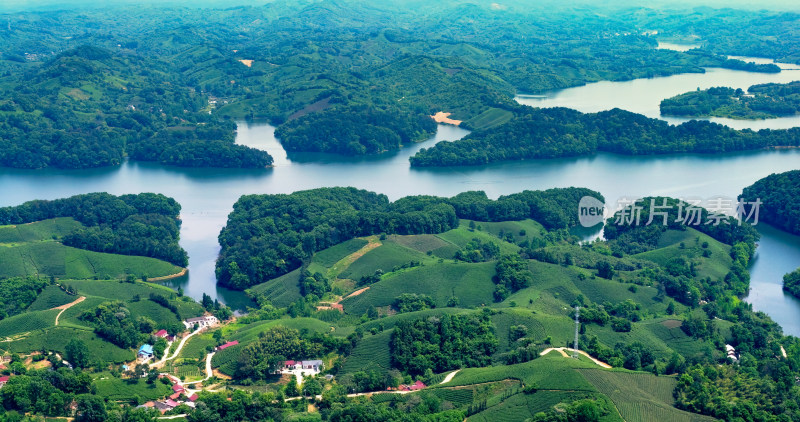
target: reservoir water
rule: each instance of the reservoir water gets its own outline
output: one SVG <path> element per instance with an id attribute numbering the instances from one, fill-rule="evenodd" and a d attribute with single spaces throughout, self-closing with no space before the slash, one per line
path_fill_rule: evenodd
<path id="1" fill-rule="evenodd" d="M 276 159 L 275 168 L 256 170 L 203 169 L 183 169 L 145 163 L 127 162 L 116 168 L 71 171 L 59 170 L 24 170 L 0 168 L 0 206 L 15 205 L 31 199 L 51 199 L 89 192 L 106 191 L 115 194 L 146 192 L 159 192 L 174 198 L 182 204 L 181 244 L 189 254 L 189 275 L 169 282 L 172 287 L 182 286 L 188 296 L 198 298 L 205 292 L 236 308 L 249 303 L 243 293 L 217 288 L 213 267 L 219 250 L 217 237 L 235 201 L 243 194 L 284 193 L 324 186 L 354 186 L 386 194 L 392 199 L 414 194 L 453 195 L 466 190 L 484 190 L 491 198 L 528 189 L 544 189 L 554 187 L 582 186 L 600 191 L 610 202 L 624 196 L 668 195 L 679 197 L 720 195 L 736 197 L 744 187 L 771 173 L 798 169 L 800 151 L 764 151 L 719 155 L 677 155 L 650 157 L 632 157 L 604 154 L 592 157 L 503 163 L 478 167 L 418 170 L 409 167 L 408 158 L 420 148 L 461 138 L 469 132 L 455 127 L 440 125 L 435 137 L 397 152 L 377 157 L 348 159 L 324 154 L 286 154 L 274 136 L 274 128 L 268 124 L 241 122 L 236 142 L 269 151 Z M 800 302 L 784 295 L 781 289 L 781 276 L 800 265 L 800 239 L 763 225 L 758 226 L 763 236 L 752 269 L 752 291 L 748 299 L 756 309 L 765 311 L 784 327 L 785 332 L 800 336 Z M 720 79 L 721 75 L 710 71 L 705 74 L 686 75 L 644 80 L 661 88 L 654 91 L 625 89 L 625 85 L 642 81 L 607 83 L 620 89 L 597 90 L 592 84 L 555 93 L 561 105 L 587 111 L 605 109 L 610 103 L 639 113 L 655 101 L 656 107 L 664 92 L 677 91 L 670 88 L 676 78 L 690 76 L 709 86 L 757 83 L 764 75 L 737 71 L 723 72 L 730 80 Z M 609 98 L 604 92 L 619 92 Z"/>

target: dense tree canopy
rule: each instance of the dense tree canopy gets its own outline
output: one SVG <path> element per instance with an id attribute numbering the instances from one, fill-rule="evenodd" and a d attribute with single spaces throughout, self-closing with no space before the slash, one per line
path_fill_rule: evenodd
<path id="1" fill-rule="evenodd" d="M 578 220 L 577 205 L 581 197 L 587 195 L 602 198 L 597 192 L 581 188 L 552 189 L 545 191 L 527 191 L 490 200 L 484 192 L 468 192 L 449 199 L 429 196 L 409 196 L 390 203 L 385 195 L 352 188 L 320 188 L 286 195 L 246 195 L 238 200 L 219 237 L 222 248 L 216 269 L 219 284 L 239 289 L 244 289 L 297 269 L 316 252 L 355 237 L 382 233 L 405 234 L 440 233 L 458 227 L 459 218 L 493 221 L 535 219 L 548 228 L 566 228 L 576 225 Z"/>
<path id="2" fill-rule="evenodd" d="M 665 121 L 618 109 L 586 114 L 571 109 L 559 108 L 536 109 L 524 106 L 518 109 L 517 116 L 507 123 L 489 129 L 476 131 L 460 140 L 452 142 L 441 142 L 430 148 L 423 149 L 410 159 L 412 166 L 422 167 L 441 166 L 478 165 L 501 161 L 593 155 L 598 152 L 607 152 L 630 155 L 643 155 L 692 152 L 699 153 L 716 153 L 786 146 L 800 146 L 800 129 L 778 130 L 763 129 L 757 132 L 749 130 L 738 131 L 722 125 L 705 121 L 690 121 L 673 127 Z"/>
<path id="3" fill-rule="evenodd" d="M 760 199 L 762 203 L 759 210 L 759 219 L 790 233 L 800 234 L 800 210 L 797 206 L 800 201 L 800 169 L 768 176 L 745 188 L 742 194 L 742 198 L 750 203 Z"/>
<path id="4" fill-rule="evenodd" d="M 398 149 L 402 145 L 407 145 L 413 142 L 422 140 L 434 134 L 436 130 L 436 124 L 428 115 L 421 113 L 413 114 L 398 108 L 381 110 L 371 107 L 351 107 L 340 109 L 336 108 L 303 116 L 279 126 L 275 133 L 287 151 L 300 152 L 328 152 L 349 155 L 375 154 Z"/>
<path id="5" fill-rule="evenodd" d="M 800 268 L 790 273 L 785 275 L 783 279 L 784 286 L 784 290 L 790 293 L 796 297 L 800 298 Z"/>
<path id="6" fill-rule="evenodd" d="M 161 194 L 145 193 L 116 196 L 103 192 L 78 195 L 65 199 L 29 201 L 19 206 L 0 208 L 0 224 L 22 224 L 59 217 L 71 217 L 86 226 L 65 235 L 62 241 L 66 245 L 89 250 L 119 254 L 148 256 L 165 260 L 179 266 L 185 266 L 188 261 L 187 253 L 178 244 L 180 224 L 179 215 L 181 207 L 175 200 Z"/>
<path id="7" fill-rule="evenodd" d="M 724 87 L 718 87 L 690 92 L 663 100 L 660 105 L 661 114 L 670 115 L 696 117 L 712 116 L 745 119 L 758 119 L 779 117 L 785 115 L 792 115 L 800 112 L 800 82 L 792 82 L 787 84 L 768 84 L 754 85 L 748 88 L 748 96 L 743 90 Z"/>
<path id="8" fill-rule="evenodd" d="M 488 365 L 491 361 L 491 356 L 498 346 L 490 318 L 489 310 L 478 313 L 455 315 L 444 314 L 439 317 L 400 322 L 393 332 L 390 346 L 393 366 L 412 374 L 420 375 L 429 369 L 439 373 L 463 367 L 479 367 Z"/>
<path id="9" fill-rule="evenodd" d="M 206 98 L 181 84 L 166 67 L 148 58 L 130 54 L 121 54 L 94 45 L 81 45 L 56 55 L 25 76 L 23 83 L 14 88 L 8 100 L 0 104 L 0 165 L 24 168 L 83 168 L 119 165 L 126 155 L 134 159 L 189 167 L 264 167 L 272 163 L 272 158 L 265 152 L 234 144 L 235 124 L 201 112 L 207 105 Z"/>

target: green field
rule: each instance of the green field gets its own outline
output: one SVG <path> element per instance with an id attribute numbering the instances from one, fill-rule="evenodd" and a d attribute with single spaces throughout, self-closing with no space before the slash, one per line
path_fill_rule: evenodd
<path id="1" fill-rule="evenodd" d="M 71 217 L 58 218 L 45 220 L 37 222 L 12 226 L 0 226 L 0 245 L 5 244 L 12 244 L 51 240 L 58 238 L 70 233 L 74 230 L 83 227 L 83 225 Z"/>
<path id="2" fill-rule="evenodd" d="M 77 296 L 73 296 L 66 293 L 61 287 L 54 285 L 50 285 L 45 288 L 37 297 L 35 301 L 27 308 L 27 311 L 34 311 L 51 309 L 71 302 L 77 299 Z"/>
<path id="3" fill-rule="evenodd" d="M 97 391 L 97 395 L 109 400 L 122 401 L 134 401 L 137 397 L 141 400 L 154 400 L 163 397 L 172 393 L 171 387 L 160 382 L 155 382 L 152 384 L 147 384 L 145 380 L 140 378 L 128 379 L 119 379 L 106 374 L 106 376 L 96 380 L 93 384 Z"/>
<path id="4" fill-rule="evenodd" d="M 391 369 L 389 343 L 392 331 L 388 330 L 374 335 L 367 335 L 362 338 L 352 352 L 347 358 L 341 370 L 342 373 L 352 373 L 360 371 L 368 371 L 373 370 L 381 372 L 385 372 Z"/>
<path id="5" fill-rule="evenodd" d="M 331 268 L 338 262 L 348 256 L 356 252 L 369 243 L 367 240 L 356 238 L 336 245 L 316 253 L 312 259 L 309 267 L 309 271 L 314 272 L 318 269 L 312 269 L 313 266 L 320 269 L 318 270 L 326 270 Z"/>
<path id="6" fill-rule="evenodd" d="M 496 108 L 489 108 L 483 112 L 469 119 L 465 122 L 471 127 L 477 130 L 490 128 L 510 121 L 513 116 L 513 113 L 507 110 Z"/>
<path id="7" fill-rule="evenodd" d="M 363 277 L 373 275 L 378 269 L 386 273 L 390 272 L 395 268 L 414 261 L 431 261 L 431 259 L 422 253 L 393 242 L 387 242 L 376 248 L 371 250 L 356 260 L 345 270 L 338 276 L 341 278 L 346 278 L 358 281 Z"/>
<path id="8" fill-rule="evenodd" d="M 426 234 L 420 235 L 404 235 L 406 236 L 394 235 L 388 237 L 388 242 L 393 242 L 406 247 L 426 254 L 429 252 L 434 256 L 444 258 L 451 259 L 459 249 L 455 244 L 446 241 L 435 235 Z"/>
<path id="9" fill-rule="evenodd" d="M 69 247 L 57 242 L 65 235 L 83 226 L 72 218 L 57 218 L 23 225 L 0 227 L 0 278 L 7 277 L 38 275 L 47 275 L 61 278 L 80 279 L 103 278 L 101 279 L 123 278 L 127 275 L 157 277 L 171 275 L 180 272 L 181 268 L 161 260 L 147 257 L 101 253 Z"/>
<path id="10" fill-rule="evenodd" d="M 391 305 L 396 297 L 404 293 L 414 293 L 430 295 L 435 301 L 438 308 L 446 306 L 448 299 L 455 293 L 460 302 L 460 306 L 468 307 L 473 306 L 488 305 L 492 303 L 495 285 L 491 278 L 495 275 L 495 263 L 491 262 L 485 263 L 456 263 L 446 262 L 428 264 L 385 276 L 380 282 L 372 284 L 368 290 L 356 296 L 346 299 L 342 303 L 346 312 L 355 315 L 361 315 L 371 306 L 382 307 Z"/>
<path id="11" fill-rule="evenodd" d="M 595 392 L 596 388 L 591 384 L 579 373 L 574 369 L 596 367 L 596 365 L 588 361 L 565 358 L 555 352 L 534 360 L 520 364 L 488 367 L 484 368 L 469 368 L 463 369 L 448 383 L 443 385 L 448 387 L 461 386 L 500 381 L 508 379 L 518 380 L 526 385 L 536 385 L 539 389 L 554 390 L 583 391 Z"/>
<path id="12" fill-rule="evenodd" d="M 149 277 L 157 277 L 170 275 L 180 272 L 182 268 L 154 258 L 101 253 L 69 247 L 53 241 L 43 241 L 41 242 L 25 243 L 12 246 L 0 246 L 0 277 L 9 277 L 35 275 L 52 275 L 60 278 L 81 279 L 89 279 L 97 277 L 102 279 L 123 278 L 128 274 L 132 274 L 138 277 L 145 275 Z"/>
<path id="13" fill-rule="evenodd" d="M 45 310 L 28 312 L 0 320 L 0 338 L 4 338 L 13 336 L 54 326 L 56 315 L 61 311 L 57 310 Z M 0 342 L 0 348 L 4 347 Z"/>
<path id="14" fill-rule="evenodd" d="M 468 418 L 468 421 L 488 422 L 517 421 L 533 417 L 537 412 L 546 412 L 555 409 L 558 404 L 564 403 L 568 404 L 578 400 L 589 398 L 597 398 L 597 394 L 582 392 L 558 391 L 539 391 L 533 394 L 518 393 L 487 409 Z M 600 422 L 622 422 L 621 418 L 614 413 L 601 418 Z"/>
<path id="15" fill-rule="evenodd" d="M 277 307 L 285 307 L 301 298 L 299 286 L 299 279 L 302 269 L 297 269 L 293 271 L 281 276 L 263 283 L 251 287 L 248 291 L 255 295 L 263 295 Z"/>
<path id="16" fill-rule="evenodd" d="M 461 220 L 461 224 L 459 228 L 455 229 L 436 235 L 436 236 L 445 241 L 453 244 L 460 248 L 464 247 L 474 239 L 478 239 L 484 242 L 492 242 L 500 246 L 500 254 L 509 254 L 518 253 L 519 246 L 502 241 L 492 234 L 476 230 L 472 231 L 468 228 L 468 224 L 467 220 Z"/>
<path id="17" fill-rule="evenodd" d="M 85 341 L 90 351 L 90 361 L 99 361 L 121 363 L 134 359 L 134 351 L 122 349 L 97 337 L 94 333 L 92 325 L 78 318 L 83 312 L 93 309 L 102 303 L 116 300 L 123 301 L 133 317 L 145 316 L 153 320 L 160 326 L 179 323 L 179 318 L 170 310 L 150 300 L 149 295 L 154 292 L 166 297 L 188 316 L 197 316 L 203 313 L 201 305 L 193 301 L 189 302 L 184 298 L 178 298 L 175 292 L 163 286 L 141 282 L 130 283 L 117 281 L 81 280 L 61 280 L 62 285 L 71 287 L 77 290 L 77 296 L 66 295 L 56 286 L 50 286 L 44 290 L 30 308 L 44 308 L 48 310 L 32 310 L 0 321 L 0 338 L 15 336 L 13 341 L 0 342 L 0 349 L 21 353 L 28 353 L 35 350 L 50 350 L 62 353 L 68 341 L 73 337 Z M 59 326 L 54 326 L 56 316 L 61 310 L 51 309 L 51 305 L 61 302 L 71 302 L 81 295 L 87 298 L 63 311 L 59 319 Z"/>
<path id="18" fill-rule="evenodd" d="M 64 354 L 66 344 L 74 338 L 85 342 L 90 352 L 90 362 L 103 362 L 120 363 L 132 361 L 135 357 L 134 351 L 122 349 L 108 342 L 101 340 L 91 331 L 65 327 L 59 326 L 36 332 L 22 339 L 0 343 L 0 348 L 16 353 L 29 353 L 36 350 L 51 350 Z"/>
<path id="19" fill-rule="evenodd" d="M 508 308 L 500 310 L 501 312 L 493 316 L 492 320 L 495 326 L 495 331 L 499 344 L 498 353 L 507 352 L 512 345 L 509 341 L 508 331 L 512 325 L 523 325 L 527 327 L 527 333 L 526 337 L 532 339 L 541 344 L 546 337 L 551 336 L 554 344 L 562 344 L 570 339 L 574 332 L 574 324 L 570 318 L 565 316 L 564 317 L 536 314 L 528 310 L 516 308 Z"/>
<path id="20" fill-rule="evenodd" d="M 534 220 L 526 219 L 528 220 L 514 221 L 492 222 L 483 222 L 475 221 L 475 224 L 481 226 L 481 230 L 504 239 L 510 234 L 513 236 L 513 242 L 518 243 L 526 239 L 540 238 L 546 233 L 546 229 L 540 224 Z"/>
<path id="21" fill-rule="evenodd" d="M 600 391 L 612 400 L 622 416 L 627 422 L 673 421 L 678 422 L 697 422 L 712 421 L 716 419 L 679 410 L 674 407 L 674 399 L 672 393 L 677 382 L 673 377 L 656 376 L 646 373 L 634 373 L 626 371 L 614 371 L 595 369 L 583 369 L 579 372 Z"/>
<path id="22" fill-rule="evenodd" d="M 708 277 L 715 279 L 723 279 L 728 272 L 733 262 L 730 253 L 731 247 L 689 227 L 686 231 L 669 231 L 663 234 L 659 242 L 659 249 L 642 253 L 634 256 L 634 257 L 651 261 L 663 266 L 673 258 L 680 256 L 690 259 L 700 259 L 700 264 L 697 268 L 697 276 L 701 278 Z M 707 241 L 711 256 L 707 258 L 702 257 L 703 249 L 701 245 Z M 682 242 L 685 247 L 680 247 Z"/>
<path id="23" fill-rule="evenodd" d="M 283 326 L 301 331 L 305 330 L 323 333 L 330 333 L 333 327 L 329 324 L 314 318 L 285 318 L 275 320 L 261 321 L 245 325 L 237 324 L 232 324 L 223 328 L 224 338 L 228 341 L 238 340 L 239 345 L 228 348 L 216 353 L 212 359 L 212 365 L 223 373 L 231 375 L 235 370 L 238 363 L 238 357 L 244 347 L 248 344 L 258 339 L 260 333 L 276 326 Z M 201 347 L 202 342 L 191 347 Z M 196 357 L 187 354 L 187 357 L 194 358 Z"/>

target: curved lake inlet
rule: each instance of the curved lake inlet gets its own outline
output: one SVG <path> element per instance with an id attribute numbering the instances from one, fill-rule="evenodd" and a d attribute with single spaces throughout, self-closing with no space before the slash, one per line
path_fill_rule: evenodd
<path id="1" fill-rule="evenodd" d="M 256 170 L 215 169 L 183 169 L 146 163 L 126 162 L 121 167 L 87 170 L 38 170 L 0 169 L 0 206 L 15 205 L 31 199 L 53 199 L 86 192 L 107 191 L 113 194 L 157 192 L 173 197 L 182 204 L 181 244 L 189 253 L 189 275 L 166 283 L 174 287 L 181 286 L 187 295 L 199 299 L 204 292 L 235 307 L 242 307 L 249 303 L 243 293 L 216 287 L 214 266 L 219 250 L 217 238 L 235 201 L 243 194 L 284 193 L 324 186 L 353 186 L 387 194 L 393 200 L 407 195 L 426 194 L 449 196 L 468 190 L 484 190 L 491 197 L 532 189 L 575 186 L 587 187 L 601 192 L 611 203 L 624 196 L 635 197 L 655 195 L 711 197 L 717 195 L 736 197 L 744 187 L 769 174 L 798 168 L 800 150 L 762 151 L 716 155 L 674 155 L 637 157 L 603 154 L 591 157 L 510 162 L 478 167 L 410 169 L 408 158 L 421 148 L 463 137 L 469 132 L 453 126 L 440 125 L 437 134 L 429 140 L 378 157 L 350 158 L 326 154 L 287 154 L 274 136 L 274 127 L 264 123 L 239 123 L 237 143 L 267 150 L 275 157 L 275 168 Z M 552 93 L 535 105 L 572 107 L 582 111 L 595 111 L 618 107 L 656 117 L 660 99 L 700 87 L 724 85 L 743 87 L 786 76 L 713 69 L 706 73 L 624 82 L 602 82 Z M 786 333 L 800 335 L 800 302 L 782 294 L 781 276 L 800 265 L 800 239 L 760 224 L 762 238 L 752 270 L 752 292 L 748 299 L 755 309 L 765 311 L 784 327 Z M 781 119 L 756 122 L 767 127 L 781 127 L 789 122 Z"/>

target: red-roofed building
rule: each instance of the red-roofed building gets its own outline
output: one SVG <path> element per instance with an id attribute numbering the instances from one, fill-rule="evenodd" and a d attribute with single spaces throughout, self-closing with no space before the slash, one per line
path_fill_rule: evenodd
<path id="1" fill-rule="evenodd" d="M 198 395 L 195 393 L 188 397 L 189 400 L 193 402 L 197 400 L 198 399 Z"/>
<path id="2" fill-rule="evenodd" d="M 0 388 L 1 388 L 9 381 L 10 377 L 11 376 L 3 376 L 1 377 L 0 378 Z"/>
<path id="3" fill-rule="evenodd" d="M 155 334 L 156 337 L 165 338 L 168 336 L 168 332 L 166 330 L 162 329 Z"/>
<path id="4" fill-rule="evenodd" d="M 426 388 L 426 385 L 420 381 L 416 381 L 414 384 L 408 385 L 403 384 L 398 387 L 399 392 L 400 391 L 418 391 L 422 389 Z"/>
<path id="5" fill-rule="evenodd" d="M 166 405 L 172 408 L 176 407 L 180 404 L 179 403 L 171 399 L 169 399 L 165 401 Z"/>
<path id="6" fill-rule="evenodd" d="M 302 369 L 302 363 L 298 361 L 290 360 L 288 360 L 284 362 L 284 368 L 287 369 Z"/>
<path id="7" fill-rule="evenodd" d="M 172 388 L 175 393 L 182 393 L 185 391 L 184 387 L 178 384 L 174 384 Z"/>
<path id="8" fill-rule="evenodd" d="M 217 350 L 223 350 L 229 347 L 234 346 L 239 344 L 239 342 L 237 341 L 233 341 L 226 343 L 218 347 Z"/>
<path id="9" fill-rule="evenodd" d="M 173 400 L 177 400 L 182 394 L 181 392 L 177 392 L 168 397 Z"/>

